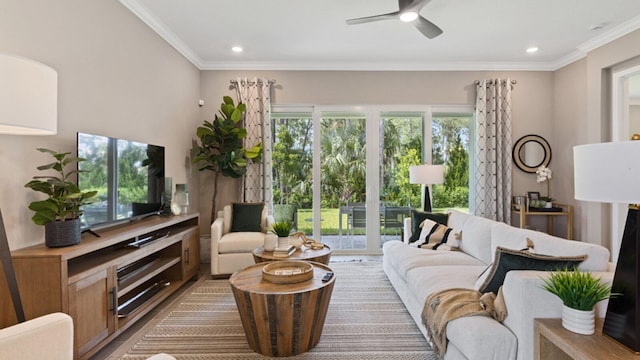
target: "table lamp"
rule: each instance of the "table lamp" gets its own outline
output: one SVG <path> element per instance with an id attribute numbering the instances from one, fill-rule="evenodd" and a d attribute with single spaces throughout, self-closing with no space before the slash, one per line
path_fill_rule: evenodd
<path id="1" fill-rule="evenodd" d="M 609 203 L 623 203 L 630 204 L 628 212 L 611 291 L 622 295 L 609 299 L 603 331 L 607 335 L 636 352 L 640 351 L 640 238 L 640 181 L 640 141 L 622 141 L 616 142 L 582 145 L 574 147 L 574 170 L 575 198 L 580 200 Z"/>
<path id="2" fill-rule="evenodd" d="M 29 135 L 51 135 L 57 133 L 57 75 L 56 71 L 47 66 L 28 59 L 8 54 L 0 53 L 0 106 L 0 134 Z M 1 212 L 0 213 L 0 258 L 18 322 L 25 322 L 25 317 L 15 275 L 7 237 Z"/>
<path id="3" fill-rule="evenodd" d="M 429 185 L 438 184 L 442 184 L 444 181 L 444 165 L 438 165 L 422 164 L 422 165 L 409 166 L 409 180 L 410 184 L 420 184 L 425 185 L 423 205 L 424 203 L 424 211 L 429 212 L 432 210 L 429 190 Z"/>

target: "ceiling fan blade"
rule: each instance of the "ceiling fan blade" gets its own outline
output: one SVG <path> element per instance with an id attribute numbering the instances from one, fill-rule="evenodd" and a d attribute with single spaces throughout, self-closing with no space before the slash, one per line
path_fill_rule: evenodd
<path id="1" fill-rule="evenodd" d="M 396 12 L 366 17 L 351 19 L 346 20 L 347 25 L 352 25 L 372 22 L 393 19 L 397 19 L 399 16 L 400 12 L 396 10 Z"/>
<path id="2" fill-rule="evenodd" d="M 443 30 L 433 23 L 421 16 L 419 16 L 413 23 L 416 28 L 425 36 L 430 39 L 432 39 L 442 34 Z"/>

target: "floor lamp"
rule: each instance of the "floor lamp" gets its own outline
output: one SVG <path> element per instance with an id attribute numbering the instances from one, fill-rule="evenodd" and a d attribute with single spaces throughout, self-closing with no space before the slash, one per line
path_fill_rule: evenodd
<path id="1" fill-rule="evenodd" d="M 640 352 L 640 207 L 640 182 L 640 141 L 624 141 L 574 146 L 574 172 L 575 198 L 580 200 L 609 203 L 632 203 L 629 208 L 612 285 L 612 292 L 622 294 L 609 300 L 603 329 L 603 333 L 616 340 L 636 352 Z"/>
<path id="2" fill-rule="evenodd" d="M 424 198 L 423 203 L 425 212 L 432 212 L 429 189 L 429 185 L 438 184 L 442 184 L 444 181 L 444 165 L 439 165 L 421 164 L 423 165 L 409 166 L 409 180 L 410 184 L 420 184 L 425 185 L 424 190 Z"/>
<path id="3" fill-rule="evenodd" d="M 27 135 L 51 135 L 57 133 L 57 75 L 56 71 L 47 66 L 31 60 L 13 55 L 0 53 L 0 107 L 0 134 Z M 26 321 L 14 269 L 6 232 L 1 212 L 0 213 L 0 259 L 18 322 Z"/>

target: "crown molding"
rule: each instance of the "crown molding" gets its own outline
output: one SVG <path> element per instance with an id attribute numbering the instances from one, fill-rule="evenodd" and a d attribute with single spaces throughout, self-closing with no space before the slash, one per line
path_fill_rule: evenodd
<path id="1" fill-rule="evenodd" d="M 149 10 L 139 2 L 135 0 L 119 0 L 119 2 L 133 13 L 172 46 L 190 62 L 199 69 L 201 69 L 203 65 L 203 60 L 186 44 L 162 22 L 151 16 Z"/>
<path id="2" fill-rule="evenodd" d="M 199 69 L 204 70 L 280 70 L 303 71 L 552 71 L 554 65 L 550 63 L 521 62 L 392 62 L 394 63 L 387 62 L 241 62 L 236 61 L 232 62 L 207 62 Z"/>
<path id="3" fill-rule="evenodd" d="M 578 50 L 586 54 L 587 53 L 619 38 L 627 34 L 640 28 L 640 15 L 634 18 L 617 26 L 606 32 L 592 39 L 577 46 Z"/>

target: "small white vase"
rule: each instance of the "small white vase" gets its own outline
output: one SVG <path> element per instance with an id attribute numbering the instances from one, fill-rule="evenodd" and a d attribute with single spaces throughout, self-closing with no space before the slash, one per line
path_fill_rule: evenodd
<path id="1" fill-rule="evenodd" d="M 594 310 L 586 311 L 573 309 L 563 304 L 562 313 L 562 323 L 563 327 L 570 331 L 580 334 L 586 335 L 590 335 L 594 333 L 594 326 L 595 322 L 594 317 Z"/>
<path id="2" fill-rule="evenodd" d="M 552 208 L 553 206 L 552 202 L 546 202 L 545 204 L 545 208 Z"/>
<path id="3" fill-rule="evenodd" d="M 277 247 L 282 248 L 287 247 L 289 244 L 289 238 L 288 236 L 286 237 L 278 237 L 278 240 Z"/>
<path id="4" fill-rule="evenodd" d="M 278 239 L 277 235 L 273 234 L 266 234 L 264 239 L 264 243 L 263 247 L 265 251 L 274 251 L 278 243 Z"/>

